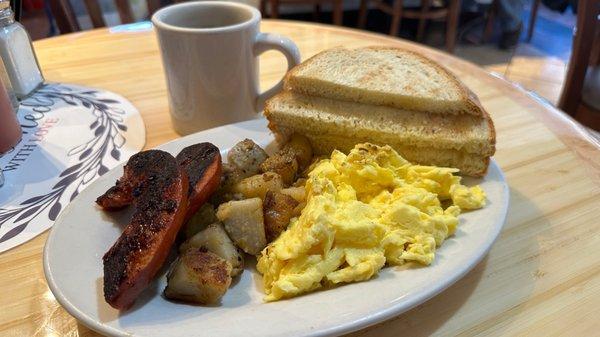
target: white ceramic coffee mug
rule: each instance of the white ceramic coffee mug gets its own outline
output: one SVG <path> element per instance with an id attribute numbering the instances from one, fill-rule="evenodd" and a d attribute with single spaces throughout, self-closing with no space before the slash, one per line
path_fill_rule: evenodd
<path id="1" fill-rule="evenodd" d="M 258 77 L 258 55 L 273 48 L 287 56 L 288 70 L 300 62 L 299 50 L 292 41 L 282 36 L 259 32 L 261 15 L 257 9 L 243 4 L 217 1 L 203 1 L 177 4 L 159 10 L 151 18 L 157 33 L 168 87 L 170 111 L 174 128 L 180 134 L 187 134 L 217 126 L 254 118 L 263 107 L 266 100 L 282 89 L 282 81 L 267 91 L 260 93 Z"/>

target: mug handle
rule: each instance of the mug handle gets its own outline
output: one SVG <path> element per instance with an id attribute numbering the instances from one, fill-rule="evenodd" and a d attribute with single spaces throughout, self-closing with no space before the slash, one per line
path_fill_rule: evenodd
<path id="1" fill-rule="evenodd" d="M 288 71 L 298 64 L 299 64 L 301 60 L 299 51 L 295 43 L 290 39 L 280 35 L 268 33 L 258 33 L 255 40 L 254 47 L 254 53 L 256 57 L 269 50 L 273 49 L 279 51 L 286 57 L 288 66 Z M 281 90 L 283 86 L 283 77 L 279 82 L 269 89 L 264 92 L 257 95 L 255 106 L 256 111 L 262 111 L 264 107 L 265 101 Z"/>

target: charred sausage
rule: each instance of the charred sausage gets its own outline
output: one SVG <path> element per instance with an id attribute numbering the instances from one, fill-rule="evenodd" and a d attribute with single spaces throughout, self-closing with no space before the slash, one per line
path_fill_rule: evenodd
<path id="1" fill-rule="evenodd" d="M 166 152 L 158 150 L 148 150 L 132 156 L 124 168 L 124 173 L 115 186 L 97 199 L 97 203 L 106 210 L 118 209 L 132 203 L 136 209 L 130 223 L 113 245 L 103 257 L 104 271 L 104 295 L 106 302 L 117 309 L 126 309 L 132 306 L 136 298 L 152 280 L 163 264 L 184 220 L 187 209 L 189 184 L 186 172 L 178 164 L 174 157 Z"/>
<path id="2" fill-rule="evenodd" d="M 222 166 L 220 153 L 218 148 L 210 143 L 206 142 L 189 146 L 183 149 L 176 157 L 178 164 L 182 167 L 189 177 L 189 197 L 188 208 L 185 219 L 186 223 L 200 208 L 217 189 L 221 179 Z"/>

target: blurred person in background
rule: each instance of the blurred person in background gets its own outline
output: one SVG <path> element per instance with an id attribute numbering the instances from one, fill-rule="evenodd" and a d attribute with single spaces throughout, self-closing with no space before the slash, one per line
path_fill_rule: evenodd
<path id="1" fill-rule="evenodd" d="M 498 16 L 502 29 L 502 33 L 499 45 L 501 49 L 508 49 L 516 47 L 519 41 L 520 35 L 523 29 L 523 22 L 522 18 L 525 2 L 524 0 L 498 0 Z M 577 0 L 542 0 L 543 4 L 550 9 L 562 13 L 570 6 L 575 14 L 577 11 Z"/>
<path id="2" fill-rule="evenodd" d="M 503 49 L 515 48 L 519 41 L 520 35 L 523 29 L 523 23 L 522 16 L 524 8 L 524 4 L 525 0 L 497 0 L 494 5 L 494 0 L 464 0 L 462 3 L 463 12 L 473 15 L 481 20 L 485 18 L 481 15 L 486 12 L 494 11 L 498 14 L 496 21 L 500 24 L 502 32 L 499 43 L 499 47 Z M 474 23 L 483 21 L 473 20 Z M 473 25 L 469 29 L 477 26 Z"/>
<path id="3" fill-rule="evenodd" d="M 499 19 L 502 31 L 501 37 L 499 43 L 499 47 L 502 49 L 510 49 L 516 47 L 519 41 L 523 26 L 522 14 L 524 9 L 524 0 L 498 0 L 498 19 Z"/>

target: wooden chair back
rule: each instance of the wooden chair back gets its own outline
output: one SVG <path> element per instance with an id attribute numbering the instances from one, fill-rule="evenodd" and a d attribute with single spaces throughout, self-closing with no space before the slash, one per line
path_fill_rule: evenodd
<path id="1" fill-rule="evenodd" d="M 281 4 L 312 4 L 314 7 L 314 11 L 313 16 L 316 20 L 320 13 L 321 5 L 327 3 L 331 3 L 332 7 L 333 16 L 332 20 L 335 25 L 342 25 L 343 17 L 343 0 L 260 0 L 260 9 L 263 16 L 264 17 L 268 16 L 275 19 L 279 17 L 279 8 Z M 266 5 L 267 1 L 269 4 L 269 13 L 266 12 Z"/>
<path id="2" fill-rule="evenodd" d="M 597 106 L 598 103 L 591 105 L 582 100 L 582 93 L 585 83 L 586 75 L 591 67 L 597 69 L 600 67 L 600 21 L 598 17 L 600 14 L 600 0 L 579 0 L 577 17 L 576 32 L 574 37 L 572 51 L 567 72 L 558 106 L 562 110 L 587 126 L 600 131 L 600 111 L 591 106 Z M 600 99 L 600 92 L 593 96 L 596 99 Z"/>
<path id="3" fill-rule="evenodd" d="M 360 4 L 358 24 L 358 28 L 364 28 L 366 24 L 368 7 L 370 1 L 379 10 L 393 17 L 392 18 L 389 34 L 393 36 L 397 36 L 402 18 L 418 19 L 417 41 L 422 41 L 425 31 L 427 20 L 436 19 L 445 19 L 446 23 L 446 48 L 448 52 L 452 53 L 455 47 L 458 23 L 460 12 L 460 0 L 446 0 L 447 6 L 443 8 L 432 9 L 432 0 L 421 0 L 421 8 L 418 10 L 404 9 L 404 5 L 403 0 L 393 0 L 391 5 L 382 0 L 361 0 Z"/>
<path id="4" fill-rule="evenodd" d="M 69 33 L 82 30 L 81 29 L 69 0 L 48 0 L 53 15 L 57 25 L 61 33 Z M 83 0 L 85 6 L 94 28 L 105 27 L 106 23 L 103 17 L 101 8 L 99 4 L 98 0 Z M 128 0 L 113 0 L 117 9 L 122 24 L 134 22 L 132 10 Z M 149 14 L 152 15 L 160 6 L 160 0 L 147 0 Z"/>

